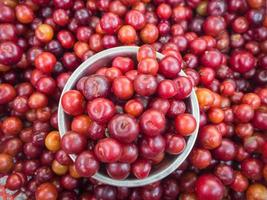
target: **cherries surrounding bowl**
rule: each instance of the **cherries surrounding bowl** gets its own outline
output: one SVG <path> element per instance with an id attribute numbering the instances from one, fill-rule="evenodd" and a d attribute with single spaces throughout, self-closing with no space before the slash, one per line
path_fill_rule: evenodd
<path id="1" fill-rule="evenodd" d="M 199 110 L 197 98 L 195 93 L 193 89 L 189 97 L 185 99 L 187 110 L 187 112 L 191 113 L 194 118 L 196 122 L 196 126 L 194 131 L 186 139 L 186 145 L 184 149 L 180 154 L 176 155 L 165 155 L 164 160 L 156 165 L 152 164 L 152 169 L 147 177 L 138 179 L 131 175 L 124 179 L 114 179 L 109 176 L 115 166 L 109 165 L 109 175 L 107 173 L 105 169 L 100 168 L 98 172 L 94 175 L 92 177 L 98 181 L 107 184 L 117 186 L 123 186 L 132 187 L 143 186 L 160 180 L 164 178 L 170 174 L 177 169 L 187 157 L 193 147 L 196 140 L 199 126 Z M 79 80 L 86 76 L 87 77 L 95 73 L 105 66 L 111 63 L 114 58 L 119 57 L 129 57 L 136 61 L 137 54 L 140 47 L 132 46 L 123 46 L 109 49 L 96 54 L 89 58 L 85 61 L 73 72 L 65 86 L 62 93 L 58 107 L 58 119 L 59 131 L 62 138 L 70 130 L 71 122 L 71 118 L 68 114 L 64 112 L 62 105 L 62 98 L 66 92 L 70 91 L 76 91 L 77 84 Z M 164 58 L 164 54 L 156 53 L 157 60 L 160 60 Z M 71 159 L 74 161 L 76 160 L 77 156 L 76 154 L 70 154 Z M 184 72 L 180 70 L 179 75 L 186 76 Z M 115 120 L 113 116 L 112 121 L 120 121 L 119 116 Z M 78 140 L 79 138 L 73 137 L 73 140 Z M 131 140 L 131 138 L 127 138 L 123 140 Z M 88 160 L 90 154 L 89 152 L 87 156 Z M 87 95 L 87 99 L 91 99 Z M 79 110 L 75 109 L 76 113 Z M 175 119 L 178 121 L 180 119 Z"/>

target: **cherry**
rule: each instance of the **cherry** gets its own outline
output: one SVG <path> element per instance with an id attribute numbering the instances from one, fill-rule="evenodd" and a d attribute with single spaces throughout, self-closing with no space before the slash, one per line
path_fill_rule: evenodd
<path id="1" fill-rule="evenodd" d="M 146 160 L 140 159 L 138 160 L 132 164 L 132 172 L 136 178 L 141 179 L 146 178 L 149 174 L 151 170 L 151 164 Z"/>
<path id="2" fill-rule="evenodd" d="M 61 147 L 65 152 L 69 154 L 74 153 L 80 153 L 85 149 L 86 143 L 86 139 L 81 135 L 77 133 L 71 131 L 66 133 L 65 133 L 63 137 L 62 138 L 61 143 Z"/>
<path id="3" fill-rule="evenodd" d="M 246 159 L 241 163 L 241 169 L 243 174 L 248 178 L 252 180 L 260 180 L 262 177 L 262 169 L 263 165 L 262 162 L 256 159 L 250 158 Z"/>
<path id="4" fill-rule="evenodd" d="M 209 51 L 205 51 L 201 57 L 201 62 L 205 67 L 209 67 L 213 69 L 217 69 L 220 65 L 221 63 L 222 65 L 222 58 L 223 60 L 221 53 L 219 51 L 215 50 L 207 50 Z"/>
<path id="5" fill-rule="evenodd" d="M 137 56 L 137 60 L 140 61 L 145 58 L 152 58 L 156 59 L 156 52 L 154 48 L 152 46 L 148 45 L 142 45 L 138 50 Z"/>
<path id="6" fill-rule="evenodd" d="M 8 173 L 13 168 L 14 164 L 13 160 L 11 156 L 5 153 L 1 153 L 0 156 L 0 162 L 1 160 L 0 168 L 0 172 L 3 173 Z"/>
<path id="7" fill-rule="evenodd" d="M 154 76 L 157 74 L 159 68 L 159 64 L 158 64 L 157 60 L 150 58 L 146 58 L 142 60 L 138 63 L 137 69 L 140 74 L 150 74 Z"/>
<path id="8" fill-rule="evenodd" d="M 64 111 L 68 114 L 76 116 L 82 114 L 84 109 L 84 100 L 83 96 L 79 91 L 75 90 L 70 90 L 63 94 L 61 103 Z"/>
<path id="9" fill-rule="evenodd" d="M 92 121 L 89 126 L 87 132 L 88 137 L 93 140 L 97 140 L 103 138 L 105 133 L 106 126 L 102 124 L 100 124 L 94 121 Z"/>
<path id="10" fill-rule="evenodd" d="M 86 177 L 90 177 L 96 173 L 98 171 L 99 167 L 99 163 L 92 152 L 88 151 L 84 151 L 76 158 L 75 163 L 75 168 L 80 176 Z"/>
<path id="11" fill-rule="evenodd" d="M 143 111 L 144 107 L 142 103 L 137 99 L 132 99 L 128 101 L 127 102 L 124 107 L 125 112 L 135 117 L 138 117 Z"/>
<path id="12" fill-rule="evenodd" d="M 232 189 L 236 192 L 243 192 L 247 189 L 248 185 L 248 180 L 241 172 L 237 171 L 235 171 L 234 174 L 234 182 L 230 185 Z"/>
<path id="13" fill-rule="evenodd" d="M 141 140 L 140 142 L 139 151 L 141 155 L 145 158 L 152 158 L 157 155 L 164 152 L 166 144 L 166 142 L 164 138 L 160 135 L 153 137 L 147 137 Z"/>
<path id="14" fill-rule="evenodd" d="M 133 9 L 128 12 L 127 13 L 125 17 L 125 21 L 127 25 L 128 24 L 131 25 L 134 29 L 138 30 L 142 29 L 145 25 L 145 18 L 142 12 L 141 12 L 137 10 Z"/>
<path id="15" fill-rule="evenodd" d="M 192 90 L 192 82 L 186 77 L 181 76 L 177 78 L 174 81 L 177 86 L 178 90 L 178 92 L 176 96 L 175 97 L 176 99 L 181 100 L 187 98 L 190 94 Z"/>
<path id="16" fill-rule="evenodd" d="M 239 72 L 239 73 L 243 73 L 247 72 L 255 67 L 255 60 L 253 56 L 250 52 L 244 51 L 236 51 L 231 55 L 230 60 L 230 65 L 233 70 Z"/>
<path id="17" fill-rule="evenodd" d="M 134 90 L 135 90 L 137 94 L 144 96 L 148 96 L 152 95 L 156 92 L 158 83 L 157 82 L 155 77 L 151 75 L 145 74 L 139 74 L 134 81 Z"/>
<path id="18" fill-rule="evenodd" d="M 135 30 L 132 26 L 128 25 L 124 25 L 119 29 L 118 33 L 118 37 L 119 41 L 123 44 L 127 44 L 130 45 L 135 43 L 137 38 L 137 34 Z"/>
<path id="19" fill-rule="evenodd" d="M 35 198 L 38 199 L 47 199 L 56 200 L 58 196 L 58 193 L 56 187 L 51 183 L 46 182 L 46 183 L 41 184 L 36 190 L 35 194 Z"/>
<path id="20" fill-rule="evenodd" d="M 166 152 L 168 152 L 170 154 L 176 155 L 181 153 L 184 149 L 186 147 L 186 143 L 185 139 L 181 136 L 179 135 L 175 135 L 169 134 L 165 136 L 166 140 Z"/>
<path id="21" fill-rule="evenodd" d="M 105 76 L 99 75 L 92 75 L 84 79 L 84 80 L 83 84 L 82 82 L 77 82 L 81 84 L 81 86 L 79 86 L 81 89 L 83 94 L 87 100 L 91 100 L 95 98 L 102 97 L 106 97 L 108 94 L 110 90 L 110 85 L 109 81 Z"/>
<path id="22" fill-rule="evenodd" d="M 112 163 L 108 164 L 106 168 L 107 172 L 108 173 L 110 177 L 117 179 L 123 179 L 127 178 L 130 173 L 130 164 L 126 163 Z"/>
<path id="23" fill-rule="evenodd" d="M 177 86 L 173 80 L 163 80 L 159 83 L 158 88 L 158 94 L 160 98 L 163 98 L 168 99 L 175 96 L 178 92 L 178 90 Z"/>
<path id="24" fill-rule="evenodd" d="M 216 158 L 225 161 L 230 161 L 234 159 L 237 153 L 237 150 L 233 142 L 230 140 L 226 138 L 223 138 L 220 146 L 213 150 L 214 156 Z"/>
<path id="25" fill-rule="evenodd" d="M 193 134 L 194 130 L 195 130 L 197 125 L 196 126 L 196 121 L 194 117 L 190 114 L 184 113 L 176 116 L 175 121 L 175 127 L 177 132 L 183 136 L 188 136 L 192 134 Z"/>
<path id="26" fill-rule="evenodd" d="M 99 140 L 95 146 L 94 151 L 97 158 L 102 162 L 108 163 L 112 163 L 118 161 L 120 158 L 122 154 L 122 148 L 121 144 L 114 139 L 112 138 L 105 138 L 100 140 Z"/>
<path id="27" fill-rule="evenodd" d="M 119 114 L 121 115 L 115 115 L 110 121 L 108 125 L 108 128 L 110 136 L 115 139 L 121 142 L 126 143 L 130 143 L 134 141 L 137 137 L 139 133 L 139 126 L 137 122 L 132 116 L 124 114 Z"/>
<path id="28" fill-rule="evenodd" d="M 102 30 L 108 34 L 112 34 L 116 32 L 119 28 L 121 24 L 121 20 L 120 20 L 119 16 L 118 16 L 115 14 L 110 12 L 108 13 L 107 13 L 103 16 L 102 17 L 100 21 L 101 28 L 104 29 Z"/>
<path id="29" fill-rule="evenodd" d="M 129 99 L 134 93 L 134 88 L 133 84 L 127 77 L 121 76 L 119 77 L 114 79 L 112 86 L 112 91 L 114 92 L 115 96 L 119 98 L 120 99 Z"/>
<path id="30" fill-rule="evenodd" d="M 218 129 L 215 126 L 211 125 L 207 125 L 203 127 L 202 127 L 199 134 L 199 141 L 202 146 L 206 149 L 214 149 L 220 146 L 222 142 L 222 136 Z"/>
<path id="31" fill-rule="evenodd" d="M 54 69 L 56 62 L 56 58 L 52 53 L 48 52 L 43 52 L 39 54 L 36 58 L 34 62 L 35 63 L 35 67 L 44 73 L 51 73 Z"/>
<path id="32" fill-rule="evenodd" d="M 16 92 L 15 88 L 11 85 L 7 83 L 1 83 L 0 86 L 0 104 L 5 104 L 13 100 L 16 96 Z"/>
<path id="33" fill-rule="evenodd" d="M 215 176 L 210 174 L 206 174 L 201 176 L 197 179 L 195 189 L 197 197 L 199 200 L 206 199 L 218 200 L 223 198 L 224 194 L 224 190 L 223 185 L 219 179 Z"/>
<path id="34" fill-rule="evenodd" d="M 165 116 L 160 112 L 156 110 L 152 109 L 150 109 L 146 111 L 141 115 L 139 125 L 140 123 L 140 127 L 144 134 L 148 136 L 155 136 L 160 134 L 165 130 L 166 122 Z"/>
<path id="35" fill-rule="evenodd" d="M 159 98 L 155 99 L 154 101 L 152 101 L 150 106 L 151 108 L 159 111 L 163 113 L 164 114 L 166 114 L 170 108 L 170 104 L 168 100 L 166 99 Z"/>
<path id="36" fill-rule="evenodd" d="M 109 100 L 104 98 L 97 98 L 93 100 L 88 102 L 87 107 L 87 112 L 90 118 L 95 121 L 101 123 L 105 123 L 109 121 L 113 116 L 115 113 L 115 107 L 113 103 Z"/>
<path id="37" fill-rule="evenodd" d="M 3 41 L 5 42 L 1 42 L 0 47 L 0 64 L 7 65 L 12 65 L 18 63 L 22 57 L 22 53 L 23 53 L 21 48 L 13 42 L 9 41 Z"/>
<path id="38" fill-rule="evenodd" d="M 233 169 L 229 166 L 224 164 L 221 164 L 217 166 L 215 170 L 215 175 L 221 180 L 224 185 L 231 185 L 229 184 L 233 183 L 234 179 L 234 173 Z"/>
<path id="39" fill-rule="evenodd" d="M 138 155 L 138 150 L 136 145 L 134 144 L 124 144 L 120 145 L 122 146 L 122 153 L 119 160 L 120 162 L 131 163 L 132 163 L 137 159 Z"/>
<path id="40" fill-rule="evenodd" d="M 211 164 L 212 157 L 210 151 L 205 149 L 199 148 L 194 148 L 190 155 L 189 159 L 193 166 L 197 168 L 198 169 L 203 169 L 207 167 Z"/>
<path id="41" fill-rule="evenodd" d="M 253 199 L 258 198 L 263 199 L 267 197 L 267 191 L 265 186 L 261 184 L 257 183 L 253 183 L 255 184 L 250 185 L 247 190 L 246 193 L 246 198 L 249 199 Z"/>
<path id="42" fill-rule="evenodd" d="M 132 59 L 128 57 L 121 57 L 119 56 L 115 58 L 112 62 L 112 67 L 116 67 L 117 68 L 123 73 L 125 73 L 129 71 L 134 69 L 134 64 Z"/>
<path id="43" fill-rule="evenodd" d="M 173 78 L 177 77 L 177 76 L 181 69 L 182 64 L 181 60 L 179 60 L 176 58 L 172 56 L 167 56 L 161 60 L 159 64 L 159 70 L 161 74 L 167 78 Z"/>

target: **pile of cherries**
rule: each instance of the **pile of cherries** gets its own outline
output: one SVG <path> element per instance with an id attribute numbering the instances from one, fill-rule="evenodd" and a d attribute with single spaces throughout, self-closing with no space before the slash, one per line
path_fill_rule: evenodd
<path id="1" fill-rule="evenodd" d="M 69 154 L 79 154 L 75 162 L 75 166 L 78 174 L 84 177 L 90 177 L 98 171 L 100 163 L 106 163 L 106 170 L 108 175 L 115 179 L 124 179 L 128 177 L 131 171 L 137 179 L 147 178 L 153 165 L 159 164 L 165 157 L 164 152 L 173 155 L 180 154 L 184 149 L 186 145 L 186 141 L 184 137 L 192 135 L 196 127 L 196 121 L 192 114 L 186 113 L 186 104 L 183 100 L 189 96 L 192 90 L 192 84 L 189 78 L 178 75 L 181 69 L 182 59 L 180 56 L 176 58 L 172 55 L 168 55 L 158 62 L 156 58 L 156 52 L 150 45 L 144 45 L 138 49 L 137 57 L 138 63 L 136 68 L 133 60 L 128 57 L 115 57 L 112 62 L 106 64 L 113 67 L 101 67 L 95 74 L 83 77 L 77 82 L 76 90 L 70 90 L 63 94 L 62 99 L 62 105 L 64 112 L 73 117 L 71 121 L 71 131 L 69 131 L 62 136 L 61 146 L 64 151 Z M 88 142 L 90 143 L 90 147 L 93 151 L 88 150 Z"/>
<path id="2" fill-rule="evenodd" d="M 199 200 L 221 200 L 225 199 L 242 200 L 267 200 L 267 192 L 267 28 L 266 1 L 261 0 L 61 0 L 2 0 L 0 6 L 0 175 L 7 178 L 4 188 L 25 193 L 26 199 L 47 200 L 97 200 L 158 200 L 162 199 Z M 168 141 L 174 141 L 173 136 L 183 136 L 179 123 L 188 115 L 181 111 L 186 109 L 186 103 L 179 97 L 180 91 L 173 97 L 177 85 L 184 90 L 196 90 L 201 112 L 198 139 L 189 157 L 174 173 L 159 182 L 139 188 L 115 187 L 99 183 L 82 172 L 96 172 L 101 161 L 112 178 L 125 178 L 131 168 L 132 176 L 139 174 L 132 168 L 141 160 L 145 166 L 138 169 L 147 171 L 175 149 L 168 149 Z M 61 92 L 72 72 L 85 60 L 99 51 L 121 45 L 148 45 L 157 51 L 179 62 L 179 71 L 182 67 L 188 78 L 174 77 L 167 65 L 163 67 L 149 56 L 132 65 L 137 67 L 126 72 L 125 67 L 131 64 L 131 59 L 118 57 L 111 64 L 96 74 L 80 80 L 76 91 L 69 95 L 76 101 L 87 101 L 88 106 L 80 108 L 81 104 L 69 113 L 73 116 L 68 137 L 61 138 L 58 132 L 57 111 Z M 144 126 L 151 115 L 145 115 L 152 110 L 166 122 L 156 124 L 166 129 L 160 133 L 148 131 L 151 127 Z M 119 154 L 126 150 L 139 158 L 128 161 L 125 157 L 105 154 L 107 140 L 118 146 Z M 130 137 L 124 138 L 117 132 L 125 130 L 124 121 L 131 122 L 135 128 L 139 127 L 138 136 L 134 136 L 137 131 L 133 129 Z M 143 90 L 148 74 L 157 89 L 149 95 L 144 93 L 152 90 Z M 94 82 L 99 89 L 101 97 L 94 97 L 93 87 L 88 89 L 87 82 Z M 103 106 L 110 109 L 102 118 L 94 113 Z M 80 159 L 73 163 L 68 153 L 76 153 Z M 125 169 L 125 176 L 118 176 L 117 169 Z M 120 121 L 122 127 L 115 127 L 116 121 Z M 175 83 L 177 79 L 181 79 L 182 85 Z M 126 163 L 123 167 L 113 163 Z M 1 189 L 0 197 L 6 198 Z M 153 146 L 165 143 L 165 147 Z M 78 148 L 76 141 L 84 146 Z M 181 120 L 175 120 L 178 116 L 183 116 Z M 89 161 L 91 165 L 82 165 Z M 92 108 L 91 103 L 98 104 Z M 158 133 L 152 137 L 148 135 Z M 126 91 L 125 87 L 132 88 Z M 159 69 L 155 70 L 157 63 Z"/>

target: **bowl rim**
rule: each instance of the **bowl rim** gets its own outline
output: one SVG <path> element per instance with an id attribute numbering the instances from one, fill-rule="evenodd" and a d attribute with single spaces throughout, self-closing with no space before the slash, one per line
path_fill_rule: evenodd
<path id="1" fill-rule="evenodd" d="M 130 179 L 118 180 L 102 174 L 98 172 L 92 176 L 92 178 L 102 183 L 115 186 L 124 187 L 137 187 L 146 185 L 160 180 L 171 174 L 171 173 L 177 169 L 188 156 L 192 149 L 196 141 L 199 128 L 200 115 L 198 102 L 196 94 L 194 88 L 193 89 L 189 97 L 191 104 L 191 113 L 195 118 L 197 125 L 195 130 L 192 135 L 188 136 L 186 146 L 182 153 L 178 155 L 168 167 L 165 168 L 155 174 L 152 174 L 147 177 L 143 179 Z M 115 54 L 123 53 L 136 54 L 139 48 L 138 46 L 122 46 L 108 49 L 100 52 L 90 57 L 86 60 L 72 73 L 64 87 L 61 94 L 58 106 L 58 116 L 57 114 L 58 122 L 58 126 L 60 137 L 64 137 L 63 136 L 67 130 L 66 119 L 66 114 L 63 110 L 61 104 L 61 100 L 64 93 L 70 90 L 75 86 L 77 81 L 81 78 L 88 68 L 97 61 L 106 57 L 111 56 Z M 160 60 L 165 57 L 162 53 L 157 52 L 156 57 Z M 71 158 L 74 162 L 77 156 L 73 154 L 69 154 Z M 187 76 L 182 69 L 179 74 L 183 76 Z"/>

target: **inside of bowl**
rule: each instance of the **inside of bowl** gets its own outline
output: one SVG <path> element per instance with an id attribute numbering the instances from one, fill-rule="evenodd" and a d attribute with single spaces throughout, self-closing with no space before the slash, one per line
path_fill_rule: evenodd
<path id="1" fill-rule="evenodd" d="M 130 176 L 126 179 L 127 181 L 127 186 L 131 187 L 144 185 L 160 179 L 161 178 L 166 176 L 176 169 L 186 158 L 190 152 L 193 146 L 195 141 L 198 127 L 194 134 L 187 138 L 187 144 L 184 150 L 181 154 L 175 156 L 166 154 L 164 160 L 160 163 L 156 165 L 153 165 L 153 167 L 146 181 L 139 180 L 132 176 Z M 108 65 L 115 57 L 120 56 L 128 56 L 136 60 L 136 54 L 137 50 L 130 52 L 120 52 L 108 54 L 101 52 L 103 54 L 101 56 L 92 60 L 89 64 L 85 61 L 73 74 L 70 78 L 70 84 L 67 83 L 68 87 L 64 88 L 63 92 L 74 88 L 78 80 L 84 76 L 88 75 L 93 74 L 99 69 Z M 125 186 L 125 180 L 115 180 L 111 178 L 107 175 L 106 170 L 102 167 L 98 173 L 93 177 L 100 181 L 104 182 L 108 184 L 120 186 Z M 63 118 L 64 122 L 60 134 L 64 134 L 68 130 L 70 130 L 70 118 L 62 111 Z M 192 105 L 195 103 L 196 97 L 194 98 L 187 98 L 186 102 L 187 106 L 187 112 L 192 113 Z M 71 159 L 75 160 L 76 155 L 71 155 Z M 160 53 L 161 56 L 156 55 L 159 59 L 163 57 Z M 185 73 L 181 71 L 180 75 L 185 75 Z M 199 113 L 196 109 L 193 114 Z"/>

